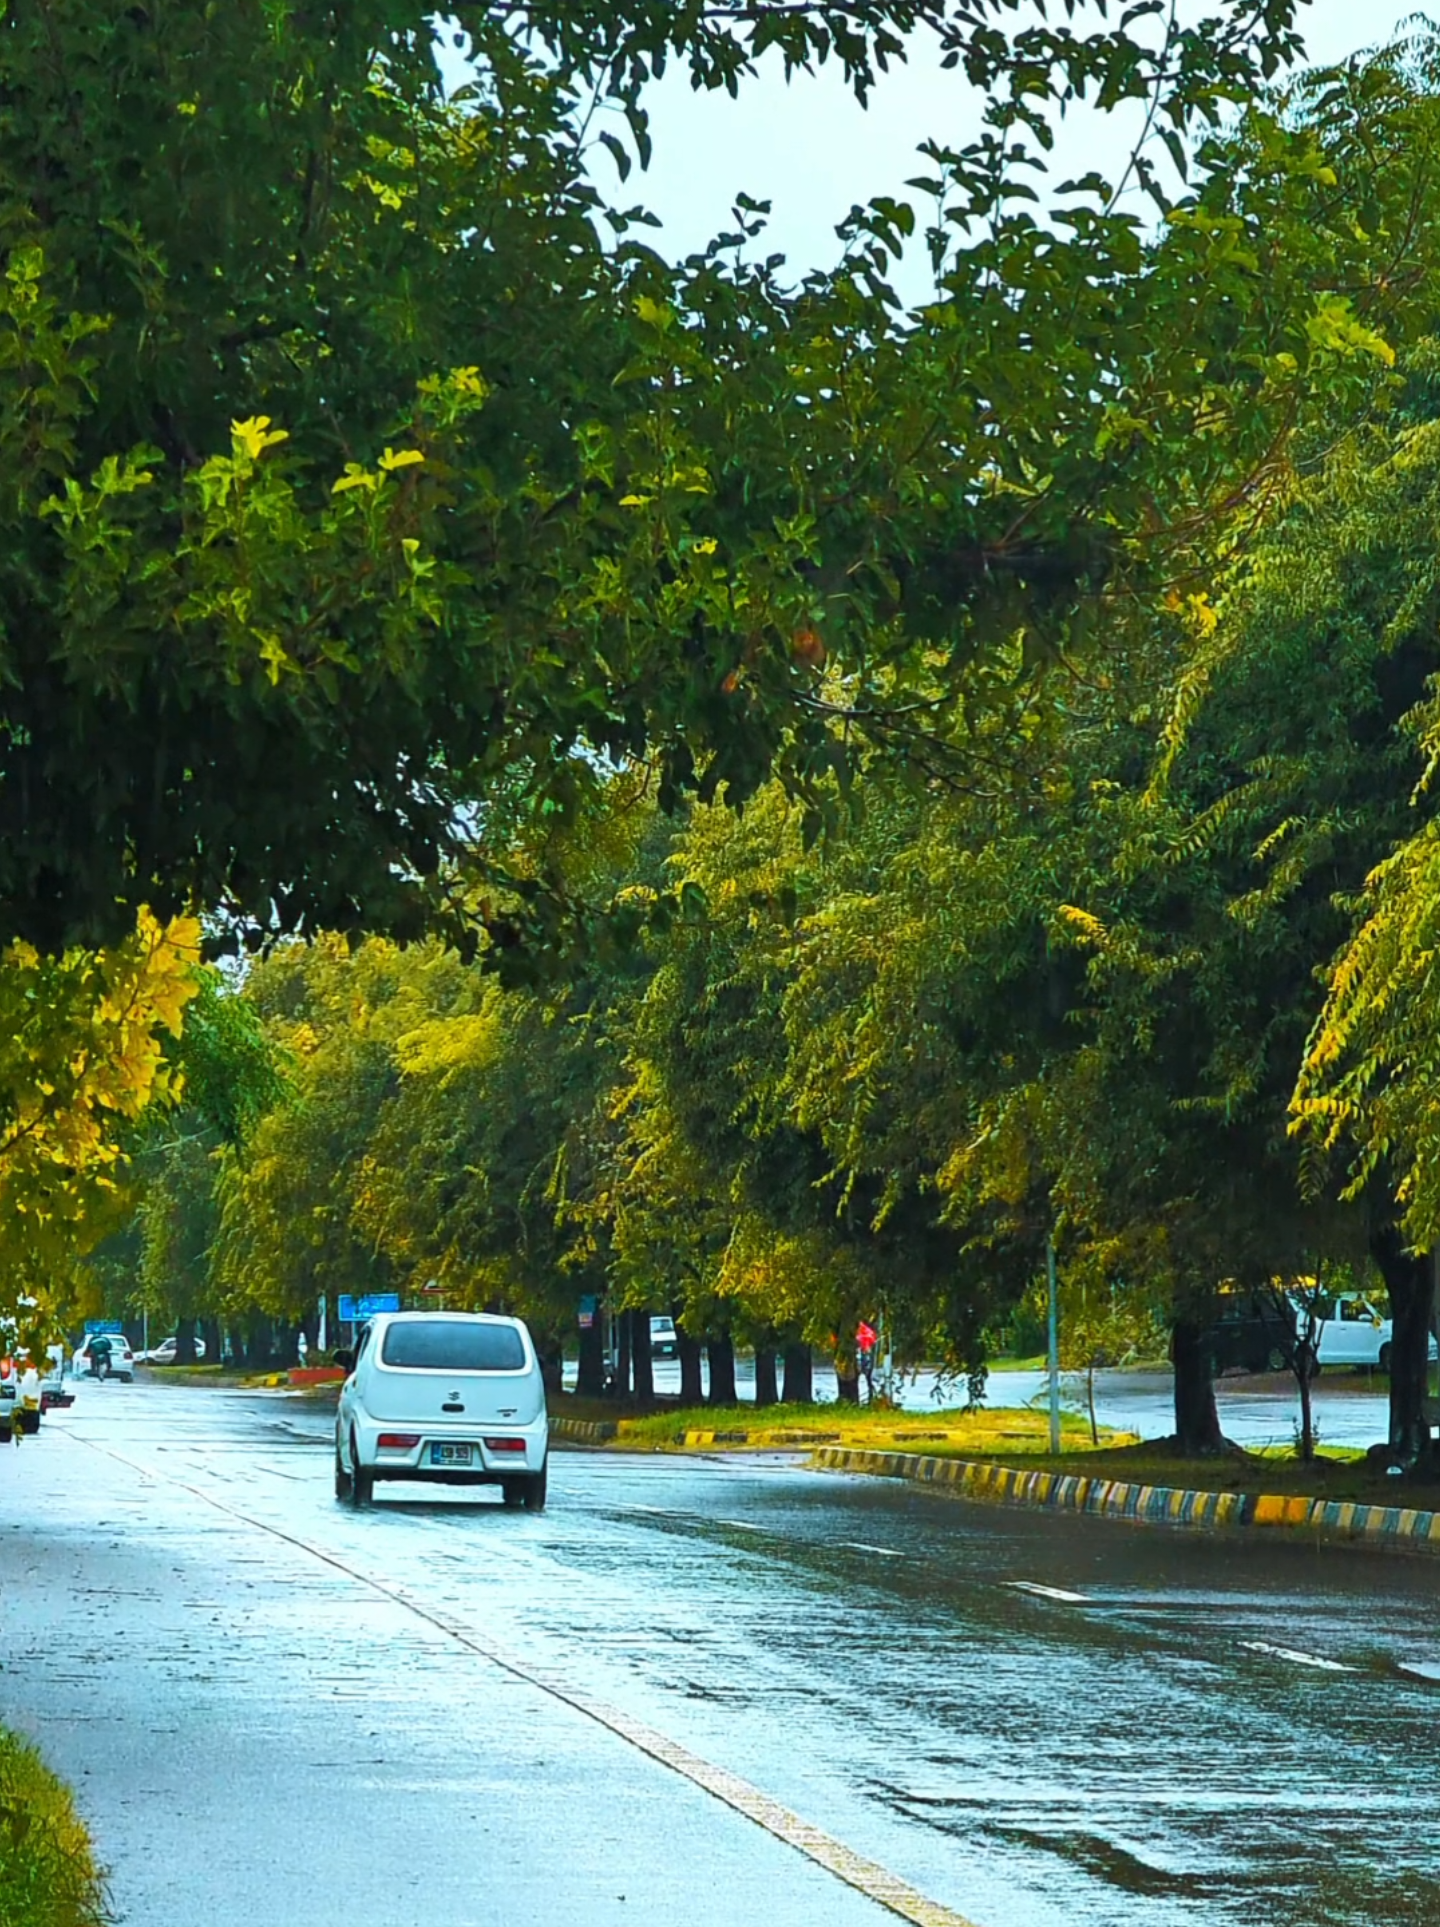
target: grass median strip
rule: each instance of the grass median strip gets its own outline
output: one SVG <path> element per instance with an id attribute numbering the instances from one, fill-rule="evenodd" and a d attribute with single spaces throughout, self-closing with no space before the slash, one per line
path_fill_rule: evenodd
<path id="1" fill-rule="evenodd" d="M 624 1450 L 677 1451 L 714 1448 L 724 1450 L 791 1450 L 836 1445 L 973 1455 L 994 1452 L 1030 1455 L 1048 1446 L 1048 1415 L 1027 1409 L 969 1410 L 954 1408 L 924 1414 L 871 1406 L 814 1405 L 669 1408 L 645 1414 L 618 1414 L 612 1403 L 565 1396 L 551 1400 L 551 1417 L 562 1437 L 574 1427 L 575 1435 Z M 1089 1423 L 1070 1413 L 1062 1417 L 1062 1444 L 1076 1453 L 1089 1449 Z M 1133 1435 L 1101 1430 L 1102 1444 L 1132 1439 Z"/>
<path id="2" fill-rule="evenodd" d="M 46 1766 L 34 1746 L 0 1727 L 0 1927 L 102 1927 L 109 1919 L 103 1886 L 86 1830 L 76 1813 L 70 1791 Z"/>

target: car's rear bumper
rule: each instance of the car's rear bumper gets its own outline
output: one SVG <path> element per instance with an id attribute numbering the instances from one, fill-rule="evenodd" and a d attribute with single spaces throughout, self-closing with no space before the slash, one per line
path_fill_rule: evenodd
<path id="1" fill-rule="evenodd" d="M 421 1483 L 492 1484 L 508 1479 L 536 1475 L 544 1469 L 548 1448 L 548 1417 L 543 1416 L 523 1427 L 504 1420 L 479 1425 L 445 1426 L 423 1422 L 410 1426 L 393 1421 L 355 1420 L 355 1435 L 360 1466 L 378 1481 L 412 1481 Z M 472 1449 L 469 1465 L 438 1465 L 432 1462 L 431 1446 L 468 1446 Z M 381 1434 L 413 1431 L 421 1438 L 418 1446 L 404 1450 L 380 1449 Z M 485 1441 L 499 1438 L 522 1441 L 521 1450 L 499 1450 Z"/>
<path id="2" fill-rule="evenodd" d="M 530 1468 L 513 1465 L 503 1469 L 466 1469 L 458 1467 L 390 1467 L 382 1460 L 367 1469 L 376 1483 L 384 1482 L 444 1485 L 481 1486 L 502 1484 L 512 1479 L 533 1477 L 544 1467 Z"/>

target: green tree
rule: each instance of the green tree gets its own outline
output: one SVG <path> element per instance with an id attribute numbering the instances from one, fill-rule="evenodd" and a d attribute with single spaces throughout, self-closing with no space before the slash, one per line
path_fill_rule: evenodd
<path id="1" fill-rule="evenodd" d="M 228 932 L 474 926 L 489 900 L 449 886 L 447 858 L 506 807 L 571 806 L 607 761 L 653 759 L 665 791 L 749 792 L 776 766 L 819 809 L 850 730 L 921 753 L 955 705 L 984 702 L 991 650 L 1021 631 L 1035 668 L 1078 648 L 1104 601 L 1194 564 L 1237 501 L 1260 503 L 1304 399 L 1384 347 L 1374 328 L 1417 294 L 1405 232 L 1358 216 L 1391 201 L 1374 127 L 1406 104 L 1346 87 L 1302 124 L 1274 114 L 1198 157 L 1196 185 L 1150 244 L 1104 182 L 1056 186 L 1048 219 L 1031 212 L 1045 114 L 1072 97 L 1144 101 L 1168 140 L 1246 100 L 1295 48 L 1292 0 L 1222 0 L 1203 32 L 1170 31 L 1153 50 L 1129 26 L 1057 25 L 1009 0 L 945 9 L 915 0 L 838 5 L 459 7 L 476 79 L 447 99 L 432 58 L 433 19 L 413 0 L 360 0 L 312 9 L 88 1 L 12 8 L 1 48 L 0 217 L 8 248 L 0 309 L 0 593 L 5 643 L 0 926 L 49 950 L 110 939 L 138 905 L 224 907 Z M 697 85 L 737 87 L 768 48 L 792 62 L 837 57 L 860 92 L 922 18 L 990 99 L 983 136 L 963 151 L 932 150 L 937 301 L 906 317 L 885 280 L 914 215 L 882 199 L 854 214 L 846 262 L 794 292 L 719 245 L 675 270 L 638 241 L 635 213 L 602 207 L 584 163 L 593 103 L 625 112 L 643 146 L 642 85 L 668 60 L 687 62 Z"/>
<path id="2" fill-rule="evenodd" d="M 198 926 L 184 918 L 163 926 L 146 912 L 130 938 L 100 953 L 76 949 L 48 959 L 23 942 L 12 943 L 0 958 L 0 1236 L 6 1275 L 0 1314 L 10 1316 L 20 1296 L 39 1302 L 34 1319 L 46 1328 L 66 1312 L 76 1262 L 129 1215 L 130 1154 L 139 1119 L 174 1104 L 183 1082 L 165 1045 L 179 1033 L 183 1010 L 198 988 Z"/>

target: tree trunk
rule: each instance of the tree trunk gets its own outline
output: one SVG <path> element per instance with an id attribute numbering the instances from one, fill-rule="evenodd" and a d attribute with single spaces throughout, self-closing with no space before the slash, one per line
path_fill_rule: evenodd
<path id="1" fill-rule="evenodd" d="M 738 1402 L 736 1383 L 734 1342 L 730 1333 L 726 1332 L 709 1338 L 706 1345 L 709 1368 L 709 1403 L 713 1406 L 732 1406 Z"/>
<path id="2" fill-rule="evenodd" d="M 650 1316 L 648 1308 L 642 1308 L 631 1312 L 632 1326 L 631 1339 L 634 1395 L 637 1400 L 648 1403 L 654 1400 L 654 1384 Z"/>
<path id="3" fill-rule="evenodd" d="M 181 1366 L 192 1366 L 196 1361 L 195 1343 L 196 1320 L 188 1317 L 177 1320 L 175 1364 Z"/>
<path id="4" fill-rule="evenodd" d="M 701 1365 L 701 1349 L 698 1341 L 684 1330 L 676 1317 L 677 1345 L 681 1376 L 680 1400 L 683 1407 L 693 1407 L 703 1403 L 703 1385 Z"/>
<path id="5" fill-rule="evenodd" d="M 783 1399 L 786 1404 L 808 1404 L 813 1402 L 813 1360 L 810 1346 L 806 1343 L 793 1343 L 785 1346 L 783 1352 Z"/>
<path id="6" fill-rule="evenodd" d="M 537 1349 L 543 1384 L 547 1394 L 552 1396 L 562 1392 L 564 1364 L 562 1347 L 552 1344 L 541 1350 Z"/>
<path id="7" fill-rule="evenodd" d="M 1392 1460 L 1409 1468 L 1430 1462 L 1433 1450 L 1424 1410 L 1428 1387 L 1428 1346 L 1434 1300 L 1434 1274 L 1430 1255 L 1417 1256 L 1404 1250 L 1397 1230 L 1389 1228 L 1371 1240 L 1372 1254 L 1383 1275 L 1389 1297 L 1392 1322 L 1389 1381 L 1390 1412 L 1388 1445 Z"/>
<path id="8" fill-rule="evenodd" d="M 616 1336 L 615 1355 L 616 1359 L 614 1382 L 610 1389 L 615 1397 L 629 1400 L 631 1387 L 631 1341 L 633 1325 L 633 1314 L 627 1309 L 615 1315 L 615 1328 Z"/>
<path id="9" fill-rule="evenodd" d="M 1224 1447 L 1215 1400 L 1207 1330 L 1193 1320 L 1175 1320 L 1173 1328 L 1175 1447 L 1182 1456 L 1202 1456 L 1219 1453 Z"/>
<path id="10" fill-rule="evenodd" d="M 757 1407 L 774 1405 L 778 1402 L 777 1351 L 773 1345 L 757 1345 L 755 1351 L 755 1402 Z"/>
<path id="11" fill-rule="evenodd" d="M 1298 1375 L 1298 1380 L 1301 1414 L 1300 1456 L 1304 1463 L 1313 1462 L 1315 1443 L 1313 1413 L 1313 1368 L 1308 1358 L 1302 1358 L 1302 1368 Z"/>
<path id="12" fill-rule="evenodd" d="M 859 1373 L 853 1354 L 837 1354 L 833 1360 L 837 1383 L 837 1398 L 839 1403 L 859 1405 Z"/>
<path id="13" fill-rule="evenodd" d="M 268 1340 L 266 1335 L 268 1330 L 267 1322 L 255 1313 L 245 1323 L 245 1347 L 247 1362 L 252 1370 L 259 1368 L 267 1361 Z"/>
<path id="14" fill-rule="evenodd" d="M 206 1348 L 204 1361 L 207 1365 L 218 1366 L 223 1363 L 222 1332 L 220 1321 L 215 1318 L 208 1318 L 201 1321 L 201 1334 Z"/>
<path id="15" fill-rule="evenodd" d="M 598 1309 L 590 1328 L 581 1328 L 576 1387 L 577 1395 L 591 1397 L 603 1396 L 605 1384 L 605 1361 L 602 1329 Z"/>

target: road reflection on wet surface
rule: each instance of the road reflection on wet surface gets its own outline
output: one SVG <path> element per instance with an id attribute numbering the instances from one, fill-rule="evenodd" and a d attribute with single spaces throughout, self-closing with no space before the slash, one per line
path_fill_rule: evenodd
<path id="1" fill-rule="evenodd" d="M 550 1509 L 541 1517 L 503 1512 L 489 1494 L 440 1499 L 384 1492 L 371 1512 L 349 1513 L 330 1498 L 329 1413 L 293 1399 L 140 1385 L 94 1389 L 43 1444 L 75 1481 L 109 1482 L 90 1445 L 160 1475 L 102 1503 L 106 1531 L 154 1538 L 163 1571 L 179 1556 L 215 1565 L 214 1612 L 195 1611 L 184 1667 L 237 1665 L 234 1589 L 241 1566 L 261 1582 L 283 1555 L 286 1611 L 245 1621 L 251 1668 L 263 1674 L 266 1642 L 365 1644 L 366 1598 L 305 1552 L 310 1548 L 402 1585 L 409 1596 L 609 1702 L 746 1780 L 983 1927 L 1184 1927 L 1234 1920 L 1274 1927 L 1440 1922 L 1440 1847 L 1429 1811 L 1440 1779 L 1440 1685 L 1402 1670 L 1440 1667 L 1440 1563 L 1246 1538 L 1209 1538 L 975 1505 L 904 1485 L 815 1473 L 785 1460 L 554 1454 Z M 392 1648 L 393 1695 L 337 1666 L 323 1690 L 363 1692 L 376 1731 L 405 1716 L 404 1651 Z M 196 1493 L 216 1499 L 262 1525 L 195 1529 Z"/>

